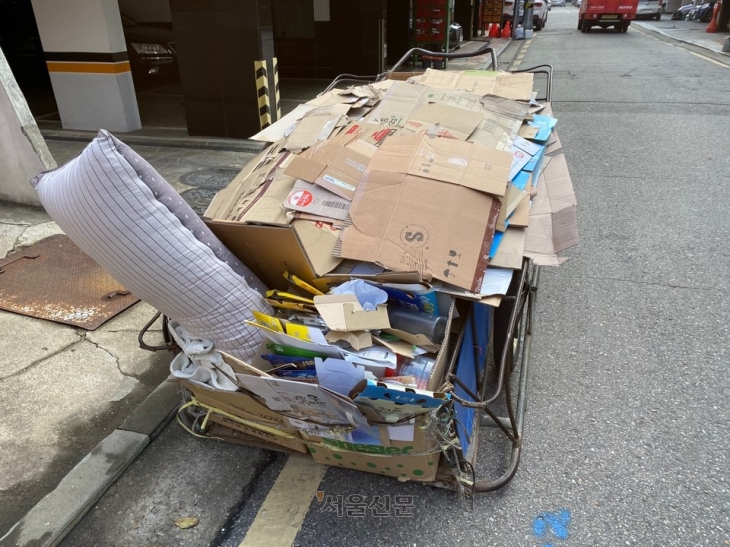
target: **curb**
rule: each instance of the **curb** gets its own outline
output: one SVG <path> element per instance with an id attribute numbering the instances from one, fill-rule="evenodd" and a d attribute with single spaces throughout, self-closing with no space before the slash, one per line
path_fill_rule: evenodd
<path id="1" fill-rule="evenodd" d="M 190 137 L 186 138 L 142 135 L 124 135 L 124 142 L 128 144 L 201 150 L 208 150 L 255 153 L 259 153 L 265 143 L 248 139 L 229 139 L 213 140 Z M 40 132 L 44 139 L 65 141 L 88 142 L 96 136 L 96 132 L 48 129 L 41 128 Z"/>
<path id="2" fill-rule="evenodd" d="M 717 60 L 730 66 L 730 54 L 715 50 L 700 42 L 676 37 L 662 30 L 634 21 L 632 26 L 641 32 L 645 31 L 649 34 L 657 34 L 674 41 L 694 46 L 695 47 L 700 48 L 706 51 L 723 57 L 728 59 Z"/>
<path id="3" fill-rule="evenodd" d="M 175 415 L 180 402 L 178 385 L 168 379 L 158 386 L 125 420 L 119 427 L 103 440 L 66 475 L 55 489 L 43 498 L 0 539 L 0 545 L 19 547 L 53 547 L 59 544 L 63 539 L 155 438 L 160 434 Z"/>

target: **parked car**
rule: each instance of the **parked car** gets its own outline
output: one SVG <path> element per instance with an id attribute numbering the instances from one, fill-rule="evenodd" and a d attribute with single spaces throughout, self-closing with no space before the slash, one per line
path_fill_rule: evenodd
<path id="1" fill-rule="evenodd" d="M 545 25 L 548 17 L 547 0 L 535 0 L 533 6 L 533 27 L 536 31 L 540 31 Z M 513 22 L 514 6 L 515 0 L 504 0 L 502 16 L 502 28 L 507 21 Z M 524 10 L 524 0 L 520 0 L 518 15 L 518 24 L 523 24 Z"/>
<path id="2" fill-rule="evenodd" d="M 662 7 L 662 0 L 640 0 L 637 12 L 636 19 L 654 19 L 658 21 L 661 19 Z"/>
<path id="3" fill-rule="evenodd" d="M 147 81 L 154 81 L 167 77 L 178 77 L 178 65 L 174 33 L 170 24 L 161 23 L 157 24 L 140 23 L 125 14 L 121 14 L 126 44 L 133 76 L 139 83 Z"/>
<path id="4" fill-rule="evenodd" d="M 565 7 L 566 5 L 566 0 L 553 0 L 552 3 L 553 6 L 558 7 Z"/>
<path id="5" fill-rule="evenodd" d="M 690 12 L 694 7 L 692 3 L 687 5 L 683 6 L 676 10 L 672 15 L 671 20 L 685 20 Z"/>

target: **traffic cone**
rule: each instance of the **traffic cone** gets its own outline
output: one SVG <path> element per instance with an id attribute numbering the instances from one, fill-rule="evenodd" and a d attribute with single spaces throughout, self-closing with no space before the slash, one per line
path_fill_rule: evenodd
<path id="1" fill-rule="evenodd" d="M 511 30 L 511 25 L 510 21 L 507 21 L 501 33 L 501 38 L 511 38 L 512 33 Z"/>
<path id="2" fill-rule="evenodd" d="M 707 33 L 718 33 L 718 27 L 717 23 L 719 8 L 721 4 L 720 2 L 715 2 L 713 9 L 713 12 L 711 20 L 706 30 Z"/>
<path id="3" fill-rule="evenodd" d="M 491 38 L 498 38 L 500 35 L 500 29 L 499 24 L 493 23 L 491 23 L 489 28 L 489 32 L 488 36 Z"/>

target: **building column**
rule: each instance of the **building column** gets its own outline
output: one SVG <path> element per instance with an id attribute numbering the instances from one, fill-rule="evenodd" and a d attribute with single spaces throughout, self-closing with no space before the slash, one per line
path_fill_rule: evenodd
<path id="1" fill-rule="evenodd" d="M 170 0 L 182 88 L 184 93 L 188 133 L 192 135 L 237 138 L 248 138 L 275 121 L 274 45 L 271 0 Z"/>
<path id="2" fill-rule="evenodd" d="M 118 132 L 127 132 L 141 128 L 141 124 L 117 0 L 31 0 L 62 124 L 66 129 L 95 130 L 101 128 Z"/>

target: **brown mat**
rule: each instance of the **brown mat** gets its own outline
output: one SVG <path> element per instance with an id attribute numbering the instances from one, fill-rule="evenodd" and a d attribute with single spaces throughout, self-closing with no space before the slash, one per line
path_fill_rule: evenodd
<path id="1" fill-rule="evenodd" d="M 140 300 L 130 294 L 92 259 L 82 251 L 66 235 L 54 235 L 0 260 L 0 309 L 20 314 L 75 326 L 88 330 L 93 330 Z"/>

